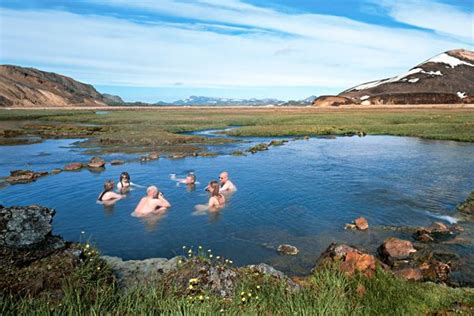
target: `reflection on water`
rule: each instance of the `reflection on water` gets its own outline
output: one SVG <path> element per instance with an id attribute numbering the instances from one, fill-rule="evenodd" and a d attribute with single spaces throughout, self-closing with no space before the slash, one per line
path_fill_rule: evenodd
<path id="1" fill-rule="evenodd" d="M 75 241 L 86 238 L 94 241 L 104 254 L 131 259 L 174 256 L 185 245 L 204 245 L 215 253 L 232 259 L 238 265 L 267 262 L 284 271 L 297 274 L 307 273 L 320 253 L 333 241 L 348 242 L 373 251 L 388 236 L 411 237 L 407 232 L 371 229 L 367 232 L 349 232 L 344 230 L 344 224 L 364 215 L 372 228 L 383 225 L 408 226 L 429 225 L 433 220 L 450 221 L 456 218 L 455 207 L 474 187 L 474 145 L 470 144 L 384 136 L 363 137 L 317 138 L 289 142 L 286 146 L 273 147 L 268 151 L 241 157 L 226 155 L 213 158 L 193 157 L 176 160 L 161 159 L 143 164 L 138 162 L 119 166 L 107 166 L 103 172 L 63 172 L 57 175 L 44 177 L 33 183 L 6 187 L 0 190 L 0 204 L 11 205 L 41 204 L 58 210 L 54 222 L 54 233 Z M 74 140 L 51 140 L 40 144 L 2 148 L 0 159 L 0 175 L 7 175 L 10 170 L 28 167 L 38 171 L 53 169 L 74 161 L 88 161 L 90 157 L 70 146 Z M 219 212 L 204 212 L 202 216 L 194 216 L 196 204 L 207 204 L 208 196 L 204 189 L 209 180 L 216 179 L 223 170 L 229 171 L 231 180 L 239 189 Z M 173 206 L 164 213 L 150 218 L 135 218 L 130 215 L 150 184 L 158 186 Z M 136 187 L 114 205 L 97 204 L 96 199 L 106 178 L 117 180 L 122 171 L 129 172 L 134 182 L 145 187 Z M 296 256 L 281 256 L 274 250 L 281 242 L 297 246 L 301 252 Z M 192 188 L 170 179 L 170 173 L 181 179 L 191 170 L 195 173 L 199 182 Z M 446 245 L 446 249 L 454 249 L 463 254 L 474 253 L 473 243 L 460 245 Z M 231 152 L 237 148 L 250 147 L 247 142 L 220 147 L 220 151 Z M 466 229 L 463 238 L 472 240 L 473 224 L 461 223 Z M 131 158 L 126 155 L 105 155 L 106 160 Z M 465 256 L 469 267 L 474 268 L 473 256 Z M 259 142 L 263 139 L 247 139 L 252 142 Z"/>

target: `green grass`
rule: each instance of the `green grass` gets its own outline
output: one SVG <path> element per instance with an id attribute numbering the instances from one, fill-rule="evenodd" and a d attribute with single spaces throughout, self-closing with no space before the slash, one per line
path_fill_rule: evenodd
<path id="1" fill-rule="evenodd" d="M 289 109 L 163 109 L 115 110 L 106 115 L 96 115 L 95 111 L 85 110 L 20 110 L 0 111 L 0 136 L 6 128 L 26 134 L 35 134 L 47 138 L 89 138 L 82 146 L 94 148 L 101 148 L 103 152 L 147 152 L 152 151 L 189 153 L 203 150 L 203 145 L 224 143 L 230 140 L 215 138 L 210 139 L 182 134 L 182 132 L 239 126 L 229 134 L 236 136 L 260 136 L 264 137 L 285 136 L 352 135 L 362 132 L 372 135 L 386 135 L 413 136 L 430 139 L 474 142 L 474 111 L 467 109 L 379 109 L 363 110 L 359 109 L 325 110 L 311 108 Z M 11 144 L 12 139 L 0 138 L 0 142 Z M 2 121 L 7 124 L 2 128 Z"/>
<path id="2" fill-rule="evenodd" d="M 301 290 L 295 292 L 288 290 L 284 283 L 263 275 L 245 274 L 240 280 L 232 298 L 226 299 L 207 293 L 201 292 L 193 296 L 167 284 L 158 283 L 155 287 L 141 287 L 127 292 L 119 291 L 115 285 L 107 279 L 106 268 L 98 275 L 93 259 L 64 281 L 63 296 L 59 300 L 53 296 L 43 295 L 35 298 L 29 297 L 18 298 L 9 296 L 0 297 L 0 315 L 48 315 L 53 314 L 84 315 L 133 315 L 154 314 L 177 315 L 217 315 L 223 313 L 227 315 L 353 315 L 422 315 L 441 310 L 452 310 L 454 305 L 460 303 L 468 308 L 466 315 L 473 312 L 474 300 L 474 290 L 467 288 L 456 289 L 436 284 L 406 282 L 380 270 L 371 279 L 359 274 L 350 278 L 333 267 L 321 269 L 308 277 L 300 280 Z M 364 286 L 366 292 L 361 296 L 356 288 Z M 246 298 L 244 303 L 242 297 Z"/>

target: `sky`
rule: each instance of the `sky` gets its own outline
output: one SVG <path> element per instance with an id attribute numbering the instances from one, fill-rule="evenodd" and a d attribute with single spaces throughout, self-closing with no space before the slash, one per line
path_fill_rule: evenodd
<path id="1" fill-rule="evenodd" d="M 397 75 L 442 52 L 458 48 L 474 50 L 474 2 L 470 0 L 275 0 L 86 0 L 1 0 L 0 5 L 0 64 L 11 64 L 64 74 L 82 82 L 93 84 L 100 92 L 120 95 L 124 100 L 150 102 L 178 100 L 193 95 L 233 98 L 277 98 L 281 100 L 302 99 L 312 95 L 335 94 L 361 83 Z"/>

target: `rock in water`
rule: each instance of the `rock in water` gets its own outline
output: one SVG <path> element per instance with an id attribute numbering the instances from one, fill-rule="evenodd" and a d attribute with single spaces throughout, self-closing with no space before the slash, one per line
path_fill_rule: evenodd
<path id="1" fill-rule="evenodd" d="M 102 158 L 98 157 L 94 157 L 89 161 L 88 166 L 90 168 L 102 168 L 104 167 L 106 162 Z"/>
<path id="2" fill-rule="evenodd" d="M 0 246 L 20 249 L 42 243 L 51 233 L 52 229 L 52 219 L 55 214 L 55 210 L 53 209 L 32 205 L 33 206 L 19 207 L 11 207 L 7 208 L 3 207 L 0 208 Z"/>
<path id="3" fill-rule="evenodd" d="M 472 191 L 468 197 L 464 202 L 457 206 L 457 210 L 462 213 L 462 214 L 470 217 L 474 217 L 474 191 Z"/>
<path id="4" fill-rule="evenodd" d="M 358 230 L 367 230 L 369 226 L 368 223 L 368 221 L 363 217 L 359 217 L 354 221 L 355 225 Z"/>
<path id="5" fill-rule="evenodd" d="M 83 164 L 78 162 L 74 162 L 76 163 L 71 163 L 65 166 L 64 166 L 63 170 L 68 171 L 74 171 L 79 170 L 83 168 Z"/>
<path id="6" fill-rule="evenodd" d="M 456 226 L 450 227 L 444 224 L 439 222 L 434 222 L 431 226 L 427 227 L 422 227 L 418 228 L 414 234 L 414 238 L 422 242 L 436 242 L 445 241 L 455 238 L 458 231 Z"/>
<path id="7" fill-rule="evenodd" d="M 44 176 L 48 174 L 48 172 L 36 172 L 29 170 L 14 170 L 10 172 L 10 176 L 5 180 L 9 183 L 12 184 L 26 183 L 34 181 L 38 178 Z"/>
<path id="8" fill-rule="evenodd" d="M 111 165 L 121 165 L 125 163 L 125 161 L 123 160 L 112 160 L 111 163 Z"/>
<path id="9" fill-rule="evenodd" d="M 394 261 L 408 258 L 411 254 L 416 252 L 416 250 L 411 242 L 407 240 L 403 240 L 391 237 L 386 239 L 382 245 L 380 246 L 378 250 L 385 263 L 392 265 Z"/>
<path id="10" fill-rule="evenodd" d="M 294 246 L 287 244 L 282 244 L 278 246 L 277 251 L 282 254 L 285 255 L 297 255 L 299 252 L 299 250 Z"/>

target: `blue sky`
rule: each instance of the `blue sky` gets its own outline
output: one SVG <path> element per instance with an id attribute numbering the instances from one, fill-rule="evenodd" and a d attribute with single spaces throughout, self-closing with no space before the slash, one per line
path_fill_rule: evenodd
<path id="1" fill-rule="evenodd" d="M 118 94 L 128 101 L 155 102 L 159 100 L 170 101 L 195 95 L 242 98 L 276 97 L 282 99 L 301 99 L 311 95 L 333 94 L 363 82 L 387 77 L 400 73 L 441 52 L 456 48 L 474 49 L 474 6 L 472 1 L 456 0 L 359 0 L 304 1 L 300 0 L 198 0 L 194 1 L 174 0 L 25 0 L 21 1 L 3 0 L 0 4 L 0 62 L 38 68 L 43 70 L 57 72 L 94 85 L 101 92 Z"/>

